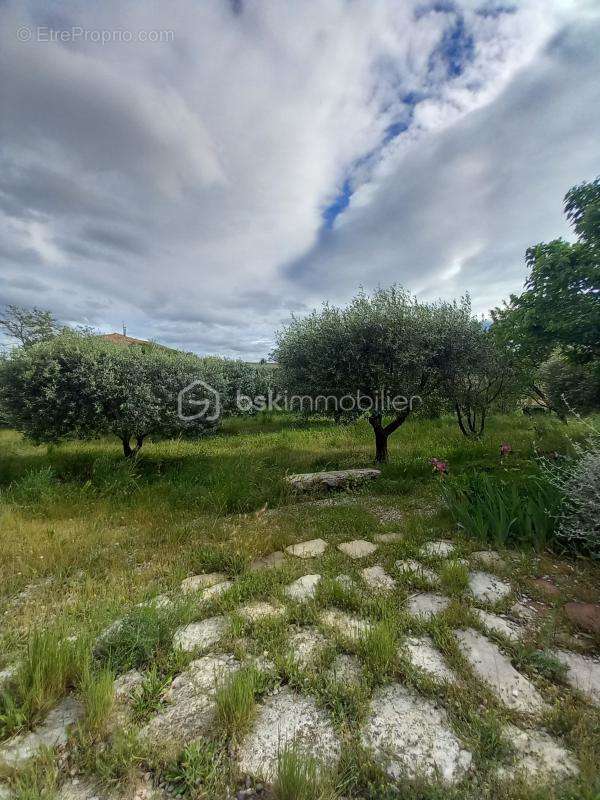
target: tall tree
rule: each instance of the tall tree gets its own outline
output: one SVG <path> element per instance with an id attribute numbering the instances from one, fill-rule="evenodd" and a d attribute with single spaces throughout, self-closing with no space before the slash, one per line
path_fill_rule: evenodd
<path id="1" fill-rule="evenodd" d="M 21 346 L 27 347 L 52 338 L 60 332 L 61 326 L 50 311 L 37 308 L 27 308 L 9 304 L 5 308 L 3 313 L 0 317 L 0 327 L 12 338 L 17 340 Z"/>

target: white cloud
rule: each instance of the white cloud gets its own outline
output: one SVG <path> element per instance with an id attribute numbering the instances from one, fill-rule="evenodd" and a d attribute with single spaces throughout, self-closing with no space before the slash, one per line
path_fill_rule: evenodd
<path id="1" fill-rule="evenodd" d="M 7 278 L 0 300 L 49 306 L 66 318 L 118 329 L 124 318 L 131 333 L 198 350 L 265 355 L 275 327 L 292 312 L 326 298 L 344 300 L 359 286 L 398 281 L 424 293 L 459 294 L 470 288 L 480 304 L 499 301 L 502 294 L 518 288 L 523 268 L 515 260 L 527 243 L 561 230 L 560 197 L 572 179 L 589 177 L 596 158 L 591 143 L 599 89 L 586 64 L 600 40 L 591 3 L 521 0 L 513 13 L 493 12 L 493 3 L 462 0 L 453 11 L 418 0 L 306 0 L 255 0 L 241 4 L 241 14 L 223 0 L 91 4 L 78 0 L 62 3 L 52 17 L 43 1 L 15 2 L 0 4 L 1 135 L 0 228 L 3 232 L 0 268 Z M 171 43 L 16 42 L 18 26 L 174 31 Z M 323 232 L 323 210 L 334 201 L 347 180 L 353 195 L 331 231 Z M 567 57 L 562 49 L 546 50 L 553 37 L 565 31 L 592 42 L 589 49 Z M 527 174 L 527 190 L 516 177 Z"/>

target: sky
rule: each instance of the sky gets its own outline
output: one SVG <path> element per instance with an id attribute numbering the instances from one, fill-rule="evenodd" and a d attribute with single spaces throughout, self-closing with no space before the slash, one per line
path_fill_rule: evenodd
<path id="1" fill-rule="evenodd" d="M 125 321 L 128 334 L 198 353 L 215 353 L 251 360 L 268 356 L 276 329 L 325 302 L 344 304 L 358 291 L 397 283 L 411 290 L 422 301 L 471 295 L 474 313 L 484 315 L 524 284 L 526 247 L 570 234 L 562 213 L 562 197 L 572 185 L 600 174 L 600 0 L 243 0 L 60 0 L 0 0 L 0 302 L 51 309 L 62 322 L 118 332 Z"/>

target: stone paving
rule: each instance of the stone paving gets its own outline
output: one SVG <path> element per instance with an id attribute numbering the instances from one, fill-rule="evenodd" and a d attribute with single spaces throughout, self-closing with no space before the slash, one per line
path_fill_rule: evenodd
<path id="1" fill-rule="evenodd" d="M 505 735 L 513 748 L 513 758 L 497 769 L 499 777 L 512 779 L 521 775 L 539 780 L 575 776 L 579 768 L 574 756 L 545 730 L 531 727 L 550 706 L 530 679 L 515 669 L 506 649 L 521 641 L 536 618 L 535 608 L 523 600 L 514 601 L 510 613 L 520 620 L 519 624 L 506 616 L 470 605 L 471 614 L 485 634 L 472 628 L 454 629 L 455 644 L 474 676 L 506 707 L 528 722 L 505 726 Z M 442 700 L 425 696 L 409 686 L 393 683 L 375 689 L 360 736 L 361 742 L 392 778 L 421 777 L 453 784 L 473 769 L 471 754 L 455 730 Z M 253 663 L 258 669 L 276 672 L 265 651 L 261 656 L 247 656 L 241 661 L 230 653 L 222 652 L 230 627 L 229 617 L 217 615 L 179 627 L 173 635 L 173 648 L 190 654 L 193 659 L 163 692 L 161 708 L 143 727 L 141 734 L 154 743 L 184 746 L 214 729 L 217 688 L 244 664 Z M 240 770 L 261 780 L 272 780 L 281 748 L 291 744 L 331 767 L 339 758 L 341 744 L 327 713 L 307 693 L 278 685 L 261 699 L 251 728 L 234 753 Z M 371 620 L 335 607 L 317 609 L 318 623 L 289 627 L 287 635 L 288 656 L 299 670 L 316 670 L 335 636 L 343 646 L 324 669 L 328 682 L 359 687 L 364 675 L 362 661 L 353 651 L 374 625 Z M 440 593 L 418 592 L 401 601 L 417 631 L 409 631 L 398 646 L 398 666 L 403 662 L 438 684 L 437 691 L 444 693 L 446 684 L 458 685 L 468 677 L 448 663 L 430 635 L 419 626 L 436 624 L 436 617 L 448 609 L 452 599 Z M 46 746 L 64 746 L 70 728 L 82 717 L 82 707 L 68 696 L 36 729 L 0 744 L 0 765 L 11 767 L 23 763 Z M 552 650 L 551 654 L 566 667 L 565 681 L 590 702 L 600 706 L 600 660 L 564 650 Z M 380 562 L 357 570 L 359 581 L 348 575 L 337 575 L 339 585 L 367 595 L 406 598 L 406 582 L 397 581 Z M 469 573 L 469 591 L 460 601 L 493 606 L 511 596 L 512 584 L 490 573 L 476 570 Z M 251 570 L 274 569 L 323 555 L 329 544 L 314 538 L 253 561 Z M 190 576 L 181 583 L 181 595 L 197 596 L 199 604 L 216 599 L 234 583 L 221 572 Z M 286 615 L 290 606 L 280 600 L 249 600 L 234 611 L 248 624 Z M 402 540 L 401 533 L 379 535 L 377 545 L 362 539 L 340 544 L 337 549 L 353 560 L 382 554 L 386 546 Z M 301 576 L 282 588 L 284 599 L 304 603 L 314 601 L 322 575 L 316 572 Z M 396 575 L 414 576 L 436 585 L 440 580 L 438 573 L 414 559 L 395 561 Z M 132 670 L 115 679 L 115 698 L 126 705 L 144 679 L 143 672 Z M 442 539 L 424 545 L 419 551 L 422 558 L 454 560 L 455 545 Z M 469 562 L 503 570 L 505 563 L 493 550 L 473 554 Z M 119 619 L 99 636 L 104 640 L 124 623 Z M 160 608 L 168 598 L 146 602 Z M 487 636 L 498 637 L 501 646 Z"/>

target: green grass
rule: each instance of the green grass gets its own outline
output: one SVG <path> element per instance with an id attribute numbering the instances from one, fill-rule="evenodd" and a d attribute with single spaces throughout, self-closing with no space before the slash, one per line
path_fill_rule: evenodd
<path id="1" fill-rule="evenodd" d="M 325 767 L 313 756 L 304 752 L 293 746 L 288 746 L 281 749 L 278 755 L 277 764 L 277 774 L 273 786 L 273 792 L 274 800 L 335 800 L 336 794 L 332 777 Z"/>
<path id="2" fill-rule="evenodd" d="M 122 460 L 119 443 L 107 440 L 35 448 L 10 431 L 0 432 L 0 613 L 5 612 L 5 629 L 0 635 L 0 667 L 21 662 L 18 675 L 0 700 L 0 727 L 3 737 L 35 726 L 65 694 L 76 693 L 87 712 L 70 745 L 68 765 L 80 770 L 82 777 L 125 796 L 141 771 L 167 782 L 174 795 L 195 798 L 235 797 L 245 778 L 237 773 L 234 755 L 239 738 L 251 728 L 256 704 L 266 690 L 279 682 L 310 696 L 330 717 L 343 748 L 337 775 L 318 774 L 317 765 L 298 753 L 284 753 L 274 797 L 393 799 L 493 800 L 502 793 L 492 776 L 509 751 L 500 731 L 506 722 L 524 722 L 498 703 L 465 669 L 452 631 L 471 622 L 464 593 L 467 571 L 462 565 L 434 558 L 429 565 L 441 575 L 442 591 L 453 597 L 452 607 L 437 620 L 414 621 L 404 612 L 407 596 L 428 587 L 413 576 L 398 576 L 395 560 L 416 557 L 424 540 L 452 538 L 462 558 L 495 538 L 487 531 L 481 539 L 476 526 L 459 529 L 443 497 L 443 489 L 475 472 L 501 482 L 530 472 L 535 450 L 570 451 L 568 436 L 580 437 L 580 424 L 565 426 L 545 420 L 543 429 L 522 416 L 493 417 L 481 441 L 465 441 L 452 418 L 409 420 L 390 440 L 390 461 L 377 481 L 336 499 L 336 505 L 304 503 L 289 492 L 284 480 L 286 473 L 372 464 L 372 434 L 367 423 L 338 427 L 326 421 L 262 415 L 226 421 L 222 433 L 197 441 L 148 442 L 136 463 Z M 591 650 L 594 640 L 569 643 L 571 630 L 559 607 L 569 597 L 598 602 L 599 565 L 531 551 L 532 536 L 512 524 L 505 572 L 519 593 L 535 597 L 531 577 L 555 573 L 564 589 L 555 609 L 522 645 L 501 644 L 516 665 L 548 697 L 551 708 L 542 721 L 580 759 L 582 778 L 544 795 L 539 787 L 505 793 L 512 800 L 560 800 L 591 799 L 600 779 L 600 713 L 569 690 L 557 665 L 546 653 L 556 645 Z M 453 727 L 474 754 L 475 772 L 452 790 L 435 783 L 393 782 L 360 748 L 360 733 L 374 690 L 397 680 L 446 708 Z M 206 739 L 188 745 L 181 753 L 152 751 L 139 731 L 156 712 L 167 706 L 169 683 L 185 669 L 192 656 L 171 650 L 172 635 L 178 625 L 218 614 L 231 615 L 231 628 L 217 649 L 238 659 L 269 658 L 276 670 L 266 678 L 245 665 L 217 690 L 216 723 Z M 430 635 L 452 669 L 464 675 L 460 686 L 438 685 L 397 656 L 404 635 Z M 312 562 L 289 560 L 282 569 L 257 574 L 249 570 L 250 561 L 300 540 L 319 537 L 330 543 L 324 556 Z M 42 770 L 34 764 L 10 780 L 26 800 L 51 800 L 60 775 L 53 755 Z M 180 581 L 198 572 L 222 572 L 235 582 L 230 591 L 208 604 L 179 594 Z M 288 655 L 291 626 L 317 626 L 327 638 L 325 650 L 306 668 L 292 663 Z M 371 633 L 358 643 L 321 629 L 320 610 L 335 607 L 371 622 Z M 356 562 L 337 551 L 336 544 L 355 538 L 371 539 L 382 531 L 402 532 L 402 541 L 381 545 L 372 557 Z M 112 678 L 134 667 L 145 674 L 115 729 Z M 387 596 L 364 592 L 360 570 L 377 562 L 397 579 L 397 588 Z M 287 603 L 283 587 L 303 574 L 323 574 L 315 599 L 308 603 Z M 359 685 L 332 680 L 329 667 L 340 653 L 357 655 L 364 669 Z M 286 604 L 287 615 L 248 623 L 236 610 L 253 599 Z M 433 455 L 449 462 L 450 480 L 432 474 L 429 460 Z M 138 607 L 160 593 L 178 601 L 170 608 Z M 334 578 L 341 573 L 351 576 L 357 589 L 344 589 Z M 498 453 L 500 441 L 510 441 L 513 453 L 502 462 Z M 124 621 L 92 648 L 92 642 L 116 620 Z"/>

